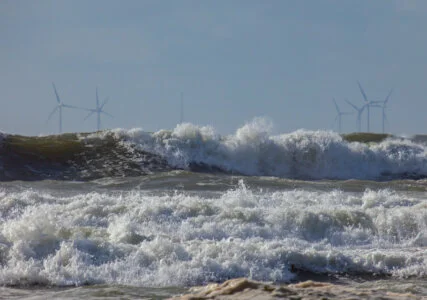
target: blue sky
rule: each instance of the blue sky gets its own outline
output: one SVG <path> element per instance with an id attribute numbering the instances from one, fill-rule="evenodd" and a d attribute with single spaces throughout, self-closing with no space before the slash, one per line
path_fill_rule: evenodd
<path id="1" fill-rule="evenodd" d="M 337 129 L 332 98 L 336 98 L 343 111 L 351 111 L 344 98 L 360 106 L 363 101 L 356 82 L 360 80 L 370 100 L 383 100 L 394 87 L 387 112 L 389 121 L 388 131 L 400 134 L 427 133 L 427 0 L 361 0 L 357 1 L 329 0 L 230 0 L 205 1 L 201 0 L 119 1 L 102 0 L 84 1 L 47 1 L 1 0 L 0 5 L 0 131 L 32 135 L 58 132 L 58 116 L 46 121 L 56 102 L 51 83 L 55 82 L 61 98 L 67 104 L 91 108 L 95 106 L 95 87 L 99 88 L 100 99 L 109 96 L 110 101 L 104 108 L 115 118 L 102 118 L 103 128 L 127 128 L 140 127 L 149 131 L 174 128 L 179 120 L 180 92 L 184 93 L 185 121 L 200 125 L 212 125 L 219 133 L 228 134 L 255 117 L 267 117 L 273 122 L 275 134 L 300 129 Z M 85 111 L 64 111 L 63 131 L 93 131 L 96 127 L 95 117 L 84 121 Z M 380 110 L 371 110 L 371 130 L 381 132 Z M 343 119 L 343 132 L 356 131 L 355 115 Z M 366 130 L 365 115 L 362 129 Z"/>

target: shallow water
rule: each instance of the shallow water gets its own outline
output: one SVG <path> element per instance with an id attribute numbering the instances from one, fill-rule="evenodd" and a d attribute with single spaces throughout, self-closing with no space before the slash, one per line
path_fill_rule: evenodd
<path id="1" fill-rule="evenodd" d="M 27 288 L 16 288 L 4 287 L 0 289 L 0 299 L 73 299 L 157 299 L 165 299 L 185 293 L 189 290 L 185 288 L 152 288 L 125 286 L 103 285 L 96 285 L 94 286 L 86 286 L 69 288 L 39 288 L 35 287 Z"/>
<path id="2" fill-rule="evenodd" d="M 267 177 L 253 177 L 191 173 L 186 171 L 173 171 L 149 176 L 129 178 L 106 178 L 90 182 L 41 181 L 33 182 L 9 182 L 0 184 L 0 257 L 2 264 L 0 271 L 0 283 L 5 286 L 1 294 L 7 298 L 61 298 L 68 299 L 105 297 L 110 298 L 165 298 L 185 292 L 188 287 L 240 277 L 278 283 L 297 282 L 303 280 L 328 281 L 357 287 L 380 288 L 426 295 L 427 253 L 427 219 L 426 182 L 409 180 L 386 182 L 364 181 L 300 181 Z"/>

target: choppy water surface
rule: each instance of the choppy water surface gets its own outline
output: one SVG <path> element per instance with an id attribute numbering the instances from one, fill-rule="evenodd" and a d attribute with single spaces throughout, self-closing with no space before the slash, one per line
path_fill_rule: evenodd
<path id="1" fill-rule="evenodd" d="M 188 287 L 245 276 L 255 280 L 283 283 L 312 279 L 372 288 L 379 287 L 396 291 L 427 295 L 425 280 L 427 276 L 427 193 L 425 144 L 414 140 L 388 139 L 375 143 L 348 142 L 335 133 L 300 131 L 284 135 L 272 136 L 260 130 L 257 124 L 248 124 L 229 137 L 217 137 L 211 129 L 187 124 L 170 131 L 151 132 L 119 130 L 89 135 L 49 137 L 55 146 L 66 144 L 59 154 L 49 148 L 45 138 L 38 139 L 18 137 L 8 140 L 4 136 L 0 154 L 0 171 L 3 180 L 0 184 L 0 280 L 3 298 L 125 298 L 165 298 L 186 291 Z M 43 146 L 34 148 L 39 141 Z"/>
<path id="2" fill-rule="evenodd" d="M 41 287 L 41 297 L 60 295 L 65 298 L 82 293 L 115 293 L 125 293 L 130 298 L 134 292 L 158 294 L 180 292 L 187 287 L 239 277 L 280 283 L 311 279 L 316 280 L 336 280 L 354 284 L 372 280 L 408 282 L 411 289 L 424 293 L 427 267 L 427 220 L 426 181 L 369 182 L 365 181 L 323 181 L 309 182 L 278 179 L 190 173 L 185 170 L 156 175 L 152 178 L 106 179 L 86 183 L 49 181 L 4 183 L 0 185 L 0 210 L 1 214 L 0 237 L 1 256 L 0 285 L 21 288 L 16 293 L 24 293 L 27 288 Z M 81 288 L 53 290 L 45 288 L 76 287 Z"/>

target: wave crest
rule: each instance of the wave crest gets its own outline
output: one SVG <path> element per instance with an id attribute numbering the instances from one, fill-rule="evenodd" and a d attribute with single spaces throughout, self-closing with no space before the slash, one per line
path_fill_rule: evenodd
<path id="1" fill-rule="evenodd" d="M 355 141 L 350 142 L 335 132 L 299 130 L 290 133 L 275 135 L 271 134 L 272 124 L 266 120 L 258 118 L 238 129 L 234 134 L 222 136 L 209 126 L 199 126 L 189 123 L 180 124 L 172 130 L 162 130 L 152 133 L 137 129 L 128 130 L 118 129 L 88 134 L 66 134 L 58 136 L 36 137 L 4 136 L 0 149 L 0 179 L 25 179 L 29 180 L 49 178 L 86 180 L 110 176 L 136 176 L 175 169 L 183 169 L 202 172 L 221 172 L 253 176 L 271 176 L 309 180 L 334 179 L 386 180 L 408 178 L 418 179 L 427 177 L 427 167 L 426 144 L 414 140 L 381 136 L 381 141 L 364 143 Z M 379 139 L 379 137 L 371 134 L 370 138 Z"/>

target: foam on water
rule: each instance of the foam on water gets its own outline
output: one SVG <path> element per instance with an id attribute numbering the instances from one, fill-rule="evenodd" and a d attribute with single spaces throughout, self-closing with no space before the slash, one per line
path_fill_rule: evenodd
<path id="1" fill-rule="evenodd" d="M 77 285 L 101 283 L 146 286 L 186 286 L 238 277 L 247 277 L 258 280 L 287 281 L 298 275 L 292 269 L 323 273 L 378 274 L 421 277 L 427 275 L 427 235 L 427 204 L 424 193 L 410 195 L 388 189 L 355 193 L 339 191 L 311 191 L 300 189 L 270 192 L 248 187 L 242 180 L 236 187 L 228 191 L 205 195 L 199 193 L 140 191 L 124 192 L 112 191 L 68 194 L 45 190 L 10 190 L 3 187 L 0 192 L 0 285 L 42 284 L 55 285 Z"/>
<path id="2" fill-rule="evenodd" d="M 402 139 L 389 139 L 379 143 L 370 144 L 354 142 L 350 143 L 345 141 L 339 134 L 327 131 L 313 131 L 299 130 L 288 134 L 270 135 L 271 125 L 262 119 L 256 119 L 237 130 L 235 134 L 227 136 L 219 136 L 212 127 L 202 127 L 187 123 L 178 125 L 173 131 L 162 130 L 152 134 L 137 129 L 129 130 L 114 129 L 112 133 L 131 148 L 133 147 L 165 157 L 169 164 L 175 167 L 187 169 L 193 164 L 199 164 L 220 169 L 228 172 L 254 176 L 274 176 L 288 178 L 311 179 L 366 179 L 417 178 L 427 176 L 427 163 L 426 146 Z"/>

